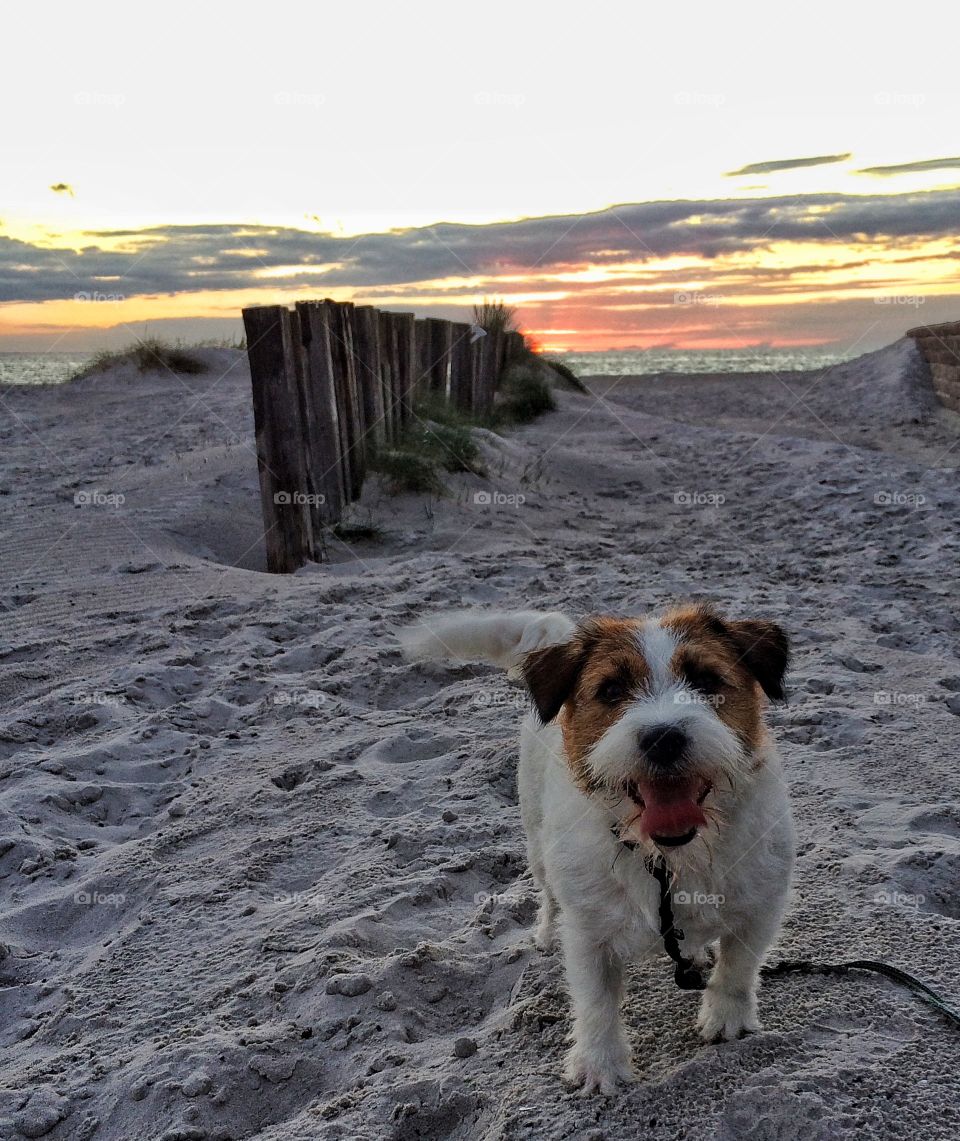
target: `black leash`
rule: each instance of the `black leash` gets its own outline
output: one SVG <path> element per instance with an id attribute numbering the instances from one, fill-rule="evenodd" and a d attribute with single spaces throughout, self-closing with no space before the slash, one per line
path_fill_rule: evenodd
<path id="1" fill-rule="evenodd" d="M 685 990 L 703 990 L 706 986 L 706 980 L 700 967 L 691 959 L 683 955 L 678 942 L 684 938 L 684 932 L 675 926 L 669 880 L 671 875 L 661 854 L 655 857 L 644 856 L 644 865 L 657 881 L 660 893 L 659 910 L 660 934 L 663 940 L 665 950 L 675 964 L 674 978 L 677 986 Z"/>
<path id="2" fill-rule="evenodd" d="M 832 963 L 815 963 L 810 960 L 786 960 L 760 968 L 763 977 L 778 977 L 789 973 L 834 975 L 843 975 L 852 970 L 871 972 L 885 976 L 909 989 L 924 1001 L 936 1009 L 955 1025 L 960 1026 L 960 1014 L 946 1003 L 943 998 L 915 976 L 899 968 L 880 961 L 864 959 Z"/>
<path id="3" fill-rule="evenodd" d="M 852 971 L 865 971 L 882 975 L 906 987 L 956 1025 L 960 1026 L 960 1015 L 943 998 L 915 976 L 897 967 L 876 960 L 862 959 L 833 963 L 817 963 L 805 960 L 787 960 L 761 967 L 761 976 L 769 978 L 792 974 L 844 975 Z M 667 954 L 675 964 L 674 980 L 679 988 L 686 990 L 703 990 L 706 984 L 702 969 L 691 959 L 683 955 L 678 942 L 684 938 L 684 932 L 675 925 L 670 887 L 670 873 L 663 856 L 659 853 L 654 857 L 644 856 L 644 864 L 647 870 L 658 882 L 660 896 L 658 910 L 661 936 Z M 614 830 L 614 837 L 631 851 L 636 849 L 637 843 L 621 840 Z"/>

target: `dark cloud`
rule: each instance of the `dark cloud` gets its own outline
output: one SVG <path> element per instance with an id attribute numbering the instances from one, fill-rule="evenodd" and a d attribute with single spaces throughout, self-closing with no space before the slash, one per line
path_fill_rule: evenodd
<path id="1" fill-rule="evenodd" d="M 727 172 L 726 177 L 735 177 L 739 176 L 763 174 L 795 169 L 839 163 L 851 159 L 851 152 L 842 154 L 829 155 L 790 159 L 765 161 L 746 165 L 738 170 Z"/>
<path id="2" fill-rule="evenodd" d="M 884 177 L 892 176 L 900 174 L 960 168 L 960 157 L 944 157 L 899 164 L 868 167 L 857 171 L 854 173 Z"/>
<path id="3" fill-rule="evenodd" d="M 504 275 L 639 263 L 675 256 L 694 256 L 712 261 L 728 254 L 760 254 L 774 243 L 878 243 L 890 248 L 926 239 L 954 236 L 960 209 L 960 188 L 919 194 L 850 196 L 839 194 L 701 201 L 669 201 L 620 205 L 585 215 L 544 217 L 483 225 L 445 224 L 348 237 L 281 227 L 224 225 L 166 226 L 136 231 L 106 231 L 89 234 L 90 244 L 79 251 L 39 246 L 0 235 L 0 301 L 43 301 L 93 291 L 128 296 L 262 288 L 322 290 L 341 285 L 372 291 L 471 275 L 493 284 Z M 296 277 L 257 276 L 282 267 L 296 267 Z"/>
<path id="4" fill-rule="evenodd" d="M 75 195 L 74 189 L 70 185 L 63 182 L 52 184 L 49 189 L 55 193 L 66 193 L 73 198 Z"/>

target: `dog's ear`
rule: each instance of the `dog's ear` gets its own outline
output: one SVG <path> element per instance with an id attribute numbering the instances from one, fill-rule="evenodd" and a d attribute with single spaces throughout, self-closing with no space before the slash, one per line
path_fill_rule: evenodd
<path id="1" fill-rule="evenodd" d="M 721 621 L 726 635 L 733 643 L 741 661 L 752 674 L 770 700 L 781 701 L 785 699 L 784 680 L 789 661 L 789 641 L 786 632 L 776 623 L 764 620 Z"/>
<path id="2" fill-rule="evenodd" d="M 544 723 L 552 721 L 574 689 L 586 655 L 586 648 L 580 639 L 574 639 L 532 651 L 526 655 L 521 666 L 522 677 L 528 688 L 539 716 Z"/>

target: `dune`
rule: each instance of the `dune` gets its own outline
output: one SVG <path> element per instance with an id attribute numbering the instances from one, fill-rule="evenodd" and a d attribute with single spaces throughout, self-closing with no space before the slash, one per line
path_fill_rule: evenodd
<path id="1" fill-rule="evenodd" d="M 209 373 L 192 377 L 110 371 L 61 387 L 5 392 L 0 459 L 2 578 L 0 761 L 0 1136 L 61 1139 L 396 1138 L 795 1138 L 957 1136 L 960 1034 L 886 979 L 799 977 L 770 980 L 760 994 L 763 1033 L 717 1048 L 699 1043 L 694 1027 L 696 997 L 674 988 L 667 959 L 632 971 L 627 1011 L 640 1080 L 610 1099 L 580 1099 L 558 1078 L 569 1018 L 559 957 L 532 947 L 535 894 L 526 866 L 515 788 L 516 730 L 524 695 L 488 668 L 404 662 L 395 632 L 417 616 L 453 606 L 639 613 L 681 598 L 708 597 L 735 616 L 774 615 L 795 642 L 789 704 L 770 713 L 789 773 L 801 844 L 793 900 L 777 953 L 792 958 L 885 957 L 960 1002 L 960 615 L 957 608 L 960 418 L 937 407 L 912 340 L 814 374 L 592 380 L 593 393 L 558 392 L 558 411 L 504 436 L 481 434 L 488 476 L 451 476 L 446 498 L 390 497 L 370 479 L 357 513 L 381 532 L 351 546 L 331 538 L 329 560 L 286 577 L 265 574 L 248 372 L 242 354 L 208 349 Z"/>

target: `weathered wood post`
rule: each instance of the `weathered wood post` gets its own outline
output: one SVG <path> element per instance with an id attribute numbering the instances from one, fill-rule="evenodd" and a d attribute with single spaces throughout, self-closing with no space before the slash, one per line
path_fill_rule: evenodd
<path id="1" fill-rule="evenodd" d="M 468 370 L 471 398 L 471 408 L 473 416 L 480 416 L 482 407 L 481 374 L 482 346 L 486 336 L 481 336 L 471 340 L 468 359 Z"/>
<path id="2" fill-rule="evenodd" d="M 452 323 L 438 318 L 427 318 L 425 322 L 426 328 L 426 358 L 424 363 L 425 385 L 430 394 L 440 400 L 448 400 L 450 389 L 450 352 L 452 341 Z"/>
<path id="3" fill-rule="evenodd" d="M 390 313 L 378 310 L 377 315 L 380 350 L 380 368 L 381 386 L 384 405 L 384 415 L 388 441 L 394 442 L 398 439 L 400 426 L 398 401 L 395 388 L 396 378 L 396 357 L 397 353 L 396 330 Z"/>
<path id="4" fill-rule="evenodd" d="M 505 364 L 509 364 L 520 358 L 523 354 L 525 347 L 525 339 L 522 333 L 515 331 L 511 331 L 506 336 Z"/>
<path id="5" fill-rule="evenodd" d="M 250 365 L 267 568 L 274 573 L 289 573 L 301 566 L 313 553 L 314 541 L 310 511 L 304 497 L 308 484 L 302 447 L 304 434 L 296 368 L 297 347 L 290 310 L 280 306 L 246 308 L 242 311 Z"/>
<path id="6" fill-rule="evenodd" d="M 359 395 L 357 387 L 352 332 L 352 321 L 345 311 L 345 306 L 329 300 L 319 302 L 326 315 L 331 335 L 331 352 L 339 413 L 339 429 L 344 485 L 347 501 L 351 502 L 359 496 L 365 470 Z"/>
<path id="7" fill-rule="evenodd" d="M 451 403 L 462 412 L 469 415 L 473 410 L 472 363 L 471 325 L 464 323 L 452 323 L 452 335 L 450 378 L 450 395 Z"/>
<path id="8" fill-rule="evenodd" d="M 477 342 L 478 354 L 476 383 L 474 389 L 475 412 L 478 416 L 485 417 L 491 415 L 493 408 L 495 387 L 498 377 L 497 370 L 498 346 L 499 333 L 489 332 Z"/>
<path id="9" fill-rule="evenodd" d="M 429 392 L 431 387 L 431 329 L 426 319 L 416 318 L 414 323 L 415 327 L 415 387 L 418 395 Z"/>
<path id="10" fill-rule="evenodd" d="M 401 424 L 406 424 L 412 419 L 417 375 L 417 353 L 415 329 L 415 317 L 413 313 L 393 313 L 392 317 L 396 334 L 397 358 L 397 370 L 395 388 L 398 400 Z"/>
<path id="11" fill-rule="evenodd" d="M 311 475 L 311 483 L 323 498 L 320 516 L 323 524 L 329 525 L 339 520 L 347 500 L 343 469 L 336 379 L 334 374 L 330 309 L 315 302 L 297 302 L 296 307 L 299 322 L 303 361 L 302 380 L 305 437 L 304 452 Z M 315 555 L 318 559 L 323 552 L 318 550 Z"/>
<path id="12" fill-rule="evenodd" d="M 368 438 L 367 444 L 375 448 L 386 440 L 387 430 L 381 374 L 379 324 L 378 313 L 372 306 L 357 306 L 354 310 L 354 346 L 358 384 L 360 389 Z"/>

